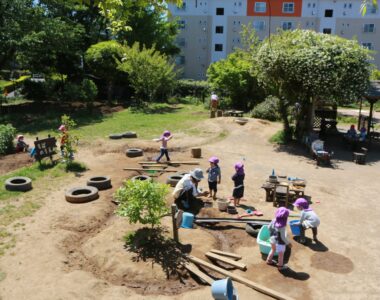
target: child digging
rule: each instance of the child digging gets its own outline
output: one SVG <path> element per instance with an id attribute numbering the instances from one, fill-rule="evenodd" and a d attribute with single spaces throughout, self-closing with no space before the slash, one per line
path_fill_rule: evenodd
<path id="1" fill-rule="evenodd" d="M 170 158 L 168 153 L 167 144 L 170 139 L 172 139 L 173 136 L 172 136 L 170 131 L 166 130 L 159 139 L 155 140 L 158 142 L 162 142 L 160 149 L 160 155 L 156 160 L 157 164 L 164 155 L 165 155 L 168 162 L 170 161 Z"/>
<path id="2" fill-rule="evenodd" d="M 302 245 L 306 243 L 305 234 L 305 230 L 311 228 L 312 230 L 313 236 L 313 240 L 317 243 L 319 242 L 317 236 L 317 228 L 320 224 L 320 220 L 316 213 L 309 206 L 309 204 L 307 200 L 303 198 L 299 198 L 294 202 L 294 206 L 298 208 L 297 209 L 301 211 L 301 215 L 299 224 L 301 233 L 299 241 Z"/>
<path id="3" fill-rule="evenodd" d="M 273 219 L 269 226 L 270 236 L 271 249 L 266 261 L 267 265 L 276 265 L 276 261 L 273 261 L 273 256 L 277 250 L 278 256 L 278 261 L 277 266 L 279 270 L 284 270 L 288 268 L 284 263 L 284 254 L 287 246 L 292 247 L 292 245 L 287 238 L 286 229 L 287 220 L 289 215 L 289 211 L 284 207 L 280 207 L 275 214 L 275 219 Z"/>
<path id="4" fill-rule="evenodd" d="M 216 200 L 217 186 L 217 184 L 220 184 L 221 180 L 221 171 L 219 165 L 218 167 L 219 159 L 214 156 L 209 159 L 210 165 L 211 166 L 207 169 L 208 177 L 209 195 L 210 199 L 212 196 L 213 200 Z M 214 194 L 211 193 L 214 192 Z"/>
<path id="5" fill-rule="evenodd" d="M 236 207 L 240 205 L 240 200 L 244 195 L 244 177 L 245 179 L 244 167 L 243 163 L 239 162 L 234 165 L 236 173 L 232 176 L 232 180 L 234 181 L 234 187 L 232 197 L 233 195 L 234 206 Z"/>

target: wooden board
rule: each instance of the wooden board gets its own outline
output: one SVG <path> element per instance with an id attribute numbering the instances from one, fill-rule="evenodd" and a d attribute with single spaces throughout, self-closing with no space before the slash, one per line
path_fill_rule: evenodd
<path id="1" fill-rule="evenodd" d="M 158 164 L 163 164 L 165 165 L 170 164 L 168 165 L 173 164 L 182 164 L 195 165 L 199 165 L 199 162 L 197 161 L 171 161 L 169 162 L 159 162 Z M 154 161 L 142 161 L 144 162 L 139 162 L 139 164 L 156 164 L 158 163 Z"/>
<path id="2" fill-rule="evenodd" d="M 240 255 L 228 252 L 224 252 L 216 249 L 211 249 L 210 252 L 220 255 L 232 258 L 232 259 L 239 260 L 243 257 L 241 256 Z"/>
<path id="3" fill-rule="evenodd" d="M 224 257 L 217 254 L 211 253 L 212 252 L 208 252 L 205 254 L 209 259 L 216 260 L 217 260 L 227 264 L 235 267 L 241 270 L 245 271 L 247 268 L 247 266 L 245 264 L 237 262 L 229 258 Z"/>
<path id="4" fill-rule="evenodd" d="M 247 279 L 243 277 L 226 270 L 216 266 L 203 260 L 193 256 L 188 256 L 188 259 L 192 262 L 198 265 L 200 265 L 224 275 L 231 278 L 231 279 L 241 283 L 262 293 L 272 297 L 276 299 L 283 300 L 293 300 L 293 298 L 286 296 L 281 293 L 266 287 L 254 282 Z"/>
<path id="5" fill-rule="evenodd" d="M 198 269 L 198 267 L 191 263 L 187 263 L 184 265 L 186 269 L 192 273 L 197 276 L 203 281 L 210 285 L 212 285 L 214 281 L 213 279 L 206 274 L 202 272 L 202 271 Z"/>
<path id="6" fill-rule="evenodd" d="M 179 170 L 173 169 L 152 169 L 136 168 L 123 168 L 123 170 L 132 171 L 152 171 L 169 172 L 176 172 Z"/>

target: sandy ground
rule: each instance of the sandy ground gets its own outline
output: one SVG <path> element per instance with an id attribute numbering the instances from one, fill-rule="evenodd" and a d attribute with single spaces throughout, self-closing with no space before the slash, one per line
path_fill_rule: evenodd
<path id="1" fill-rule="evenodd" d="M 265 193 L 260 187 L 273 169 L 279 174 L 307 179 L 306 193 L 312 197 L 313 207 L 321 219 L 319 234 L 322 245 L 303 246 L 294 242 L 289 265 L 292 271 L 285 275 L 266 265 L 262 259 L 255 239 L 249 236 L 238 226 L 221 226 L 213 230 L 199 228 L 192 230 L 180 229 L 180 242 L 192 245 L 192 254 L 202 258 L 204 253 L 212 247 L 241 254 L 248 267 L 248 271 L 232 271 L 249 279 L 297 299 L 379 299 L 380 258 L 375 254 L 380 241 L 377 228 L 380 224 L 378 209 L 378 177 L 380 173 L 378 154 L 370 154 L 370 165 L 357 165 L 348 160 L 334 160 L 334 168 L 318 167 L 301 148 L 295 155 L 294 149 L 278 148 L 268 143 L 268 137 L 279 129 L 281 125 L 252 119 L 246 126 L 236 125 L 230 117 L 204 121 L 201 127 L 210 128 L 213 135 L 223 132 L 230 132 L 225 139 L 208 141 L 206 137 L 194 138 L 178 135 L 170 142 L 170 146 L 182 151 L 172 152 L 172 159 L 190 160 L 190 151 L 184 148 L 201 144 L 204 159 L 199 160 L 202 168 L 208 167 L 207 158 L 212 155 L 220 156 L 223 175 L 218 196 L 226 197 L 231 196 L 233 167 L 234 162 L 244 159 L 246 172 L 246 205 L 251 205 L 264 212 L 264 219 L 272 218 L 274 211 L 272 204 L 264 202 Z M 50 186 L 50 193 L 39 200 L 45 204 L 33 216 L 21 220 L 25 225 L 22 230 L 16 228 L 12 229 L 16 237 L 16 246 L 0 258 L 0 271 L 7 276 L 0 282 L 0 298 L 6 300 L 39 299 L 211 299 L 210 287 L 199 284 L 194 278 L 184 274 L 181 282 L 175 278 L 167 279 L 162 265 L 148 260 L 135 261 L 136 255 L 124 249 L 123 235 L 139 227 L 129 224 L 127 220 L 114 215 L 115 205 L 111 202 L 113 193 L 121 184 L 123 180 L 137 173 L 122 171 L 122 167 L 135 166 L 141 158 L 129 159 L 123 153 L 126 146 L 138 145 L 146 149 L 158 149 L 157 144 L 147 141 L 99 141 L 93 143 L 94 151 L 82 149 L 77 158 L 89 165 L 89 170 L 80 177 L 74 175 L 55 187 Z M 72 187 L 85 184 L 87 178 L 94 175 L 111 175 L 113 189 L 100 192 L 100 199 L 89 203 L 76 205 L 65 202 L 64 191 Z M 241 299 L 270 299 L 265 296 L 240 284 L 235 284 Z M 207 208 L 201 214 L 218 215 L 216 208 Z M 170 228 L 170 218 L 164 218 L 162 223 Z M 167 175 L 162 175 L 157 181 L 164 182 Z M 180 171 L 187 171 L 191 167 L 179 167 Z M 147 158 L 154 156 L 152 152 L 145 154 Z M 207 182 L 202 182 L 205 189 Z"/>
<path id="2" fill-rule="evenodd" d="M 6 174 L 7 173 L 13 170 L 29 165 L 33 163 L 33 160 L 30 158 L 29 153 L 23 152 L 18 153 L 4 156 L 0 156 L 0 175 Z"/>

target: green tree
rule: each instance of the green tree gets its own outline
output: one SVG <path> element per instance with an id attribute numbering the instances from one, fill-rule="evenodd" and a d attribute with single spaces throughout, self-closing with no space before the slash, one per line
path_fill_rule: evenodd
<path id="1" fill-rule="evenodd" d="M 291 135 L 288 108 L 297 102 L 301 104 L 301 111 L 298 115 L 297 126 L 298 132 L 301 136 L 303 130 L 309 130 L 313 119 L 314 107 L 317 100 L 330 101 L 335 103 L 355 100 L 362 96 L 368 86 L 370 70 L 370 56 L 369 51 L 360 46 L 357 41 L 344 39 L 337 36 L 322 34 L 305 30 L 296 30 L 292 31 L 284 31 L 272 36 L 270 41 L 266 39 L 254 57 L 254 68 L 260 82 L 267 90 L 271 94 L 280 99 L 279 106 L 280 114 L 284 124 L 284 129 L 288 139 Z"/>
<path id="2" fill-rule="evenodd" d="M 160 224 L 162 216 L 168 213 L 165 198 L 168 192 L 168 185 L 148 181 L 134 180 L 136 181 L 128 180 L 123 183 L 123 185 L 115 192 L 114 197 L 119 203 L 119 205 L 116 213 L 121 216 L 128 218 L 130 223 L 133 224 L 138 222 L 142 224 L 150 224 L 152 228 L 156 225 Z"/>
<path id="3" fill-rule="evenodd" d="M 132 47 L 126 47 L 126 54 L 121 63 L 119 69 L 127 74 L 130 85 L 134 90 L 136 100 L 153 101 L 162 100 L 174 87 L 176 74 L 174 71 L 174 64 L 168 62 L 168 58 L 154 49 L 148 49 L 143 47 L 141 51 L 139 43 L 135 43 Z"/>
<path id="4" fill-rule="evenodd" d="M 91 46 L 85 53 L 85 61 L 88 66 L 93 73 L 97 76 L 106 80 L 108 85 L 107 92 L 107 97 L 108 101 L 112 101 L 112 96 L 113 86 L 114 82 L 120 77 L 122 73 L 118 71 L 118 66 L 121 60 L 124 56 L 126 52 L 126 48 L 117 42 L 115 41 L 104 41 Z"/>

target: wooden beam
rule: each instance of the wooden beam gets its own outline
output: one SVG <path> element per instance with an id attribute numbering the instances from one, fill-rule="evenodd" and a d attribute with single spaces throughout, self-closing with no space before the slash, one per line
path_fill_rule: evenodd
<path id="1" fill-rule="evenodd" d="M 153 171 L 170 172 L 176 172 L 179 170 L 173 169 L 152 169 L 136 168 L 125 168 L 122 170 L 133 171 Z"/>
<path id="2" fill-rule="evenodd" d="M 240 255 L 228 252 L 224 252 L 216 249 L 211 249 L 210 252 L 220 255 L 232 258 L 232 259 L 239 260 L 243 257 L 241 256 Z"/>
<path id="3" fill-rule="evenodd" d="M 233 280 L 241 283 L 262 293 L 272 297 L 276 299 L 283 300 L 293 300 L 292 298 L 282 294 L 282 293 L 276 291 L 249 280 L 243 277 L 216 266 L 212 264 L 193 256 L 188 256 L 188 259 L 192 262 L 198 265 L 200 265 L 212 270 L 229 277 Z"/>
<path id="4" fill-rule="evenodd" d="M 176 216 L 177 208 L 176 204 L 172 204 L 171 209 L 172 222 L 173 232 L 173 238 L 178 244 L 179 240 L 178 233 L 178 228 L 176 222 Z"/>
<path id="5" fill-rule="evenodd" d="M 245 271 L 247 268 L 247 266 L 245 264 L 237 262 L 231 259 L 221 256 L 220 255 L 209 252 L 208 251 L 205 255 L 210 259 L 215 260 L 217 260 L 235 267 L 241 270 Z"/>
<path id="6" fill-rule="evenodd" d="M 158 163 L 154 161 L 142 161 L 144 162 L 139 162 L 139 164 L 161 164 L 165 165 L 176 164 L 182 164 L 195 165 L 199 165 L 199 162 L 197 161 L 176 161 L 164 162 L 160 162 Z"/>
<path id="7" fill-rule="evenodd" d="M 198 277 L 203 281 L 208 284 L 211 285 L 213 284 L 214 280 L 206 274 L 202 272 L 202 271 L 198 269 L 198 267 L 193 264 L 188 262 L 184 266 L 186 269 Z"/>

